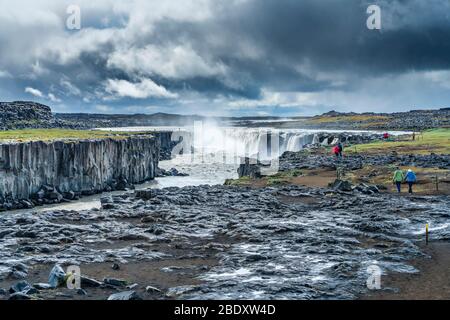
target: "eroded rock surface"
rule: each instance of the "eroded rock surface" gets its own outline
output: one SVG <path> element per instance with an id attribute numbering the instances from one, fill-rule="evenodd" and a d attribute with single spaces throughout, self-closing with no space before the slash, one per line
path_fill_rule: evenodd
<path id="1" fill-rule="evenodd" d="M 367 165 L 387 165 L 410 166 L 428 168 L 450 169 L 450 155 L 446 154 L 438 155 L 439 154 L 417 155 L 400 155 L 396 154 L 376 155 L 347 155 L 338 160 L 333 155 L 313 155 L 300 152 L 285 152 L 280 159 L 280 170 L 283 171 L 293 169 L 306 169 L 327 168 L 336 169 L 336 167 L 342 167 L 348 170 L 355 170 L 360 169 Z"/>
<path id="2" fill-rule="evenodd" d="M 0 265 L 0 288 L 9 288 L 3 283 L 20 281 L 9 278 L 18 270 L 28 270 L 37 265 L 80 264 L 82 271 L 94 263 L 106 263 L 109 271 L 112 262 L 121 263 L 120 272 L 131 264 L 166 260 L 187 261 L 210 258 L 209 254 L 214 254 L 219 263 L 211 268 L 196 267 L 198 283 L 172 285 L 156 298 L 188 298 L 192 299 L 257 298 L 348 299 L 355 298 L 366 289 L 367 267 L 376 264 L 387 272 L 418 272 L 406 261 L 422 255 L 417 243 L 424 240 L 425 223 L 429 223 L 431 227 L 431 240 L 449 240 L 450 199 L 446 196 L 399 196 L 386 194 L 367 195 L 322 188 L 291 186 L 258 189 L 230 186 L 200 186 L 194 187 L 157 189 L 137 192 L 138 197 L 127 194 L 102 198 L 103 207 L 99 210 L 8 214 L 0 216 L 0 251 L 2 258 Z M 146 270 L 143 266 L 136 282 L 142 290 L 138 293 L 147 299 L 145 288 L 155 284 L 143 282 Z M 181 279 L 184 272 L 176 267 L 164 267 L 164 272 L 179 273 Z M 24 276 L 29 283 L 35 283 L 32 273 Z M 104 296 L 124 291 L 122 286 Z M 85 288 L 88 293 L 97 289 Z"/>

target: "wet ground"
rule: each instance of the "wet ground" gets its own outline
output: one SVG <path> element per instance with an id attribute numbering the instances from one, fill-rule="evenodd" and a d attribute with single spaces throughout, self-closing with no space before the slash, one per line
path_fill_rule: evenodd
<path id="1" fill-rule="evenodd" d="M 421 245 L 421 248 L 427 256 L 425 258 L 412 260 L 410 263 L 420 271 L 419 273 L 410 274 L 398 273 L 389 274 L 382 278 L 382 286 L 383 290 L 369 292 L 361 297 L 364 299 L 389 300 L 397 300 L 401 299 L 408 300 L 450 300 L 450 242 L 439 242 L 432 242 L 427 245 Z"/>
<path id="2" fill-rule="evenodd" d="M 0 216 L 0 251 L 2 255 L 0 266 L 0 288 L 7 289 L 22 277 L 31 283 L 44 281 L 53 264 L 80 265 L 82 274 L 100 280 L 110 277 L 126 280 L 127 284 L 138 283 L 136 290 L 144 299 L 170 299 L 177 298 L 200 299 L 354 299 L 366 293 L 367 267 L 374 265 L 380 266 L 384 274 L 417 273 L 418 269 L 410 262 L 428 256 L 420 246 L 424 241 L 425 224 L 429 222 L 431 240 L 448 242 L 450 238 L 450 200 L 448 196 L 415 196 L 399 197 L 387 194 L 370 196 L 357 193 L 335 192 L 325 188 L 290 186 L 256 189 L 228 186 L 193 186 L 150 190 L 144 199 L 136 199 L 132 194 L 110 195 L 103 198 L 101 209 L 69 211 L 22 212 Z M 99 288 L 85 288 L 90 299 L 104 299 L 111 293 L 125 291 L 127 287 L 103 286 Z M 42 290 L 36 297 L 51 298 L 80 298 L 77 294 L 64 289 Z M 145 286 L 155 286 L 163 292 L 145 293 Z M 29 269 L 21 273 L 14 272 L 21 262 Z M 114 262 L 120 266 L 120 270 L 111 270 Z"/>

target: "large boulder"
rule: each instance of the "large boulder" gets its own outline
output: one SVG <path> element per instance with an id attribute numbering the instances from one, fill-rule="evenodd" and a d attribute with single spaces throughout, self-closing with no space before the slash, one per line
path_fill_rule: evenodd
<path id="1" fill-rule="evenodd" d="M 134 291 L 124 291 L 126 292 L 121 292 L 110 295 L 107 300 L 142 300 L 142 298 Z"/>
<path id="2" fill-rule="evenodd" d="M 246 157 L 247 158 L 243 158 L 243 160 L 240 165 L 237 171 L 239 176 L 239 178 L 246 176 L 250 177 L 251 178 L 259 178 L 262 176 L 261 173 L 261 167 L 260 169 L 261 164 L 257 161 Z"/>
<path id="3" fill-rule="evenodd" d="M 337 178 L 334 182 L 329 185 L 330 187 L 336 191 L 347 191 L 345 192 L 351 191 L 353 190 L 352 185 L 349 181 L 342 180 L 338 179 Z"/>

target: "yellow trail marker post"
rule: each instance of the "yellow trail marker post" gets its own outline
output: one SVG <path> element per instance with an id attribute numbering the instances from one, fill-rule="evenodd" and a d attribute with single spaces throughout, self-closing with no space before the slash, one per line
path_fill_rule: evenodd
<path id="1" fill-rule="evenodd" d="M 429 238 L 429 224 L 426 224 L 426 243 L 428 246 Z"/>

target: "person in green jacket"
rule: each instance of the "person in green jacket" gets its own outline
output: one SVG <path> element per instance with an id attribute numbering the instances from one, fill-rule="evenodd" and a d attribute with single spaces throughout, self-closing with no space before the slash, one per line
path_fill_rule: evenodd
<path id="1" fill-rule="evenodd" d="M 398 167 L 397 168 L 395 172 L 394 171 L 393 181 L 396 185 L 399 194 L 401 191 L 401 185 L 405 178 L 405 176 L 402 170 Z"/>

